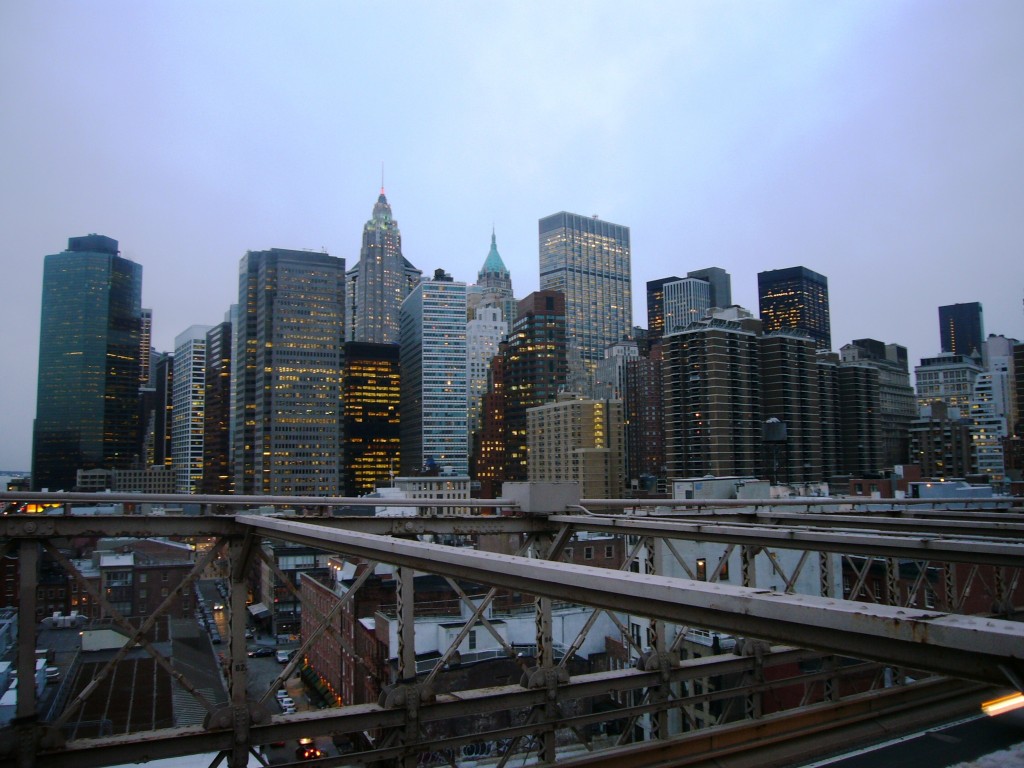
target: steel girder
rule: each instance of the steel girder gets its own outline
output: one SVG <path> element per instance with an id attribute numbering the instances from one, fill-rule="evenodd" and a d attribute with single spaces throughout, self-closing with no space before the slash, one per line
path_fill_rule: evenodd
<path id="1" fill-rule="evenodd" d="M 313 523 L 254 516 L 237 516 L 236 521 L 264 535 L 438 574 L 463 578 L 539 596 L 716 629 L 742 636 L 748 636 L 999 685 L 1007 682 L 1004 667 L 1020 677 L 1024 672 L 1024 648 L 1021 623 L 792 594 L 581 566 L 330 529 Z"/>

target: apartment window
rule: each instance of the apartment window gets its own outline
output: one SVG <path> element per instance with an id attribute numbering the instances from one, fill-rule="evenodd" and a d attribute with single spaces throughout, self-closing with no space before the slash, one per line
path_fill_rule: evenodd
<path id="1" fill-rule="evenodd" d="M 470 631 L 468 636 L 469 646 L 469 650 L 476 650 L 477 646 L 477 638 L 476 629 Z"/>
<path id="2" fill-rule="evenodd" d="M 719 581 L 725 581 L 729 580 L 729 563 L 727 554 L 723 555 L 719 572 Z"/>
<path id="3" fill-rule="evenodd" d="M 593 559 L 594 551 L 593 547 L 585 547 L 584 552 L 584 557 L 587 561 Z"/>
<path id="4" fill-rule="evenodd" d="M 147 579 L 147 574 L 145 573 L 140 573 L 139 578 L 139 582 L 143 584 L 146 583 Z"/>
<path id="5" fill-rule="evenodd" d="M 604 555 L 606 559 L 611 559 L 614 555 L 614 547 L 611 545 L 605 545 L 605 553 Z"/>
<path id="6" fill-rule="evenodd" d="M 564 559 L 568 561 L 573 559 L 573 550 L 570 546 L 564 549 Z"/>
<path id="7" fill-rule="evenodd" d="M 696 562 L 696 571 L 695 575 L 697 580 L 706 581 L 707 577 L 707 562 L 705 558 L 699 558 Z"/>

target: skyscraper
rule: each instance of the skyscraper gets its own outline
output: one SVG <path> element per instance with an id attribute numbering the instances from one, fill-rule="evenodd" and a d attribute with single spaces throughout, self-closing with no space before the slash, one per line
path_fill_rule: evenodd
<path id="1" fill-rule="evenodd" d="M 527 409 L 553 401 L 566 382 L 568 369 L 564 295 L 557 291 L 538 291 L 519 301 L 516 320 L 508 340 L 499 345 L 499 352 L 491 361 L 488 391 L 482 401 L 480 438 L 474 446 L 475 476 L 483 498 L 496 498 L 504 481 L 527 481 L 528 463 Z"/>
<path id="2" fill-rule="evenodd" d="M 417 285 L 402 304 L 400 316 L 401 380 L 401 470 L 403 475 L 413 475 L 432 468 L 463 476 L 468 475 L 468 462 L 466 320 L 466 284 L 454 280 L 441 269 L 435 271 L 433 279 Z"/>
<path id="3" fill-rule="evenodd" d="M 759 324 L 746 310 L 692 324 L 684 330 L 666 334 L 663 340 L 664 411 L 666 460 L 669 478 L 690 478 L 708 475 L 757 475 L 761 467 L 760 447 L 762 425 L 760 391 Z"/>
<path id="4" fill-rule="evenodd" d="M 491 245 L 482 267 L 478 273 L 477 283 L 467 288 L 467 305 L 468 319 L 472 321 L 477 315 L 476 311 L 479 307 L 490 306 L 500 309 L 506 333 L 510 331 L 516 315 L 516 300 L 513 292 L 510 272 L 506 267 L 497 249 L 495 234 L 492 230 Z"/>
<path id="5" fill-rule="evenodd" d="M 652 344 L 664 335 L 665 314 L 664 305 L 664 285 L 680 280 L 676 275 L 651 281 L 646 283 L 647 301 L 648 327 L 648 339 Z"/>
<path id="6" fill-rule="evenodd" d="M 344 297 L 345 274 L 344 260 L 321 253 L 281 249 L 247 252 L 240 261 L 238 319 L 232 366 L 234 396 L 232 436 L 235 492 L 241 494 L 306 495 L 341 495 L 342 414 L 341 409 L 341 385 L 345 326 Z"/>
<path id="7" fill-rule="evenodd" d="M 175 489 L 177 493 L 195 493 L 202 483 L 205 403 L 206 337 L 212 326 L 194 325 L 176 337 L 174 359 L 172 434 L 171 442 L 175 477 Z"/>
<path id="8" fill-rule="evenodd" d="M 380 343 L 397 343 L 399 335 L 399 312 L 403 301 L 420 280 L 422 273 L 402 256 L 401 234 L 382 188 L 371 217 L 364 227 L 359 261 L 348 273 L 347 300 L 350 327 L 347 339 L 361 342 Z"/>
<path id="9" fill-rule="evenodd" d="M 907 349 L 901 345 L 884 343 L 873 339 L 858 339 L 840 349 L 842 362 L 862 362 L 877 368 L 879 372 L 880 412 L 883 446 L 883 460 L 886 467 L 909 463 L 909 434 L 910 424 L 917 415 L 918 411 L 914 390 L 910 383 Z"/>
<path id="10" fill-rule="evenodd" d="M 628 227 L 570 213 L 561 212 L 539 220 L 539 253 L 540 289 L 561 291 L 565 297 L 567 337 L 571 346 L 579 352 L 582 372 L 592 380 L 595 367 L 609 345 L 627 336 L 632 326 L 631 270 L 630 232 Z"/>
<path id="11" fill-rule="evenodd" d="M 687 277 L 701 279 L 709 284 L 709 294 L 711 306 L 716 308 L 723 309 L 732 306 L 731 281 L 730 274 L 723 269 L 715 266 L 687 272 Z"/>
<path id="12" fill-rule="evenodd" d="M 686 328 L 690 323 L 702 320 L 706 314 L 714 305 L 711 300 L 710 284 L 703 279 L 687 277 L 679 280 L 667 283 L 663 286 L 664 322 L 665 334 Z"/>
<path id="13" fill-rule="evenodd" d="M 938 307 L 940 332 L 941 352 L 965 355 L 980 359 L 984 339 L 985 341 L 982 304 L 976 302 L 942 306 Z"/>
<path id="14" fill-rule="evenodd" d="M 36 419 L 34 424 L 32 481 L 34 489 L 72 490 L 78 469 L 129 468 L 141 451 L 139 412 L 142 266 L 120 256 L 116 239 L 94 234 L 69 238 L 67 251 L 46 256 L 44 263 Z"/>
<path id="15" fill-rule="evenodd" d="M 399 471 L 400 441 L 400 392 L 399 347 L 394 344 L 376 344 L 361 342 L 346 342 L 345 347 L 345 370 L 343 380 L 344 445 L 344 492 L 346 496 L 360 496 L 372 492 Z"/>
<path id="16" fill-rule="evenodd" d="M 206 365 L 205 369 L 202 480 L 201 492 L 207 494 L 228 494 L 232 491 L 230 456 L 230 424 L 232 337 L 233 322 L 228 319 L 210 329 L 206 336 Z"/>
<path id="17" fill-rule="evenodd" d="M 766 333 L 786 329 L 802 331 L 816 340 L 818 349 L 831 350 L 829 302 L 827 278 L 807 268 L 800 266 L 785 269 L 773 270 L 758 273 L 759 312 Z"/>

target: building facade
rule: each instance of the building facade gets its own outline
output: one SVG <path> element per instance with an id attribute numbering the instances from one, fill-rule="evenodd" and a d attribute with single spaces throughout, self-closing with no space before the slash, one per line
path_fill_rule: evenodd
<path id="1" fill-rule="evenodd" d="M 399 312 L 404 300 L 421 278 L 422 273 L 404 258 L 402 253 L 401 234 L 382 187 L 371 217 L 364 226 L 359 262 L 348 272 L 347 301 L 349 323 L 348 340 L 373 343 L 397 343 L 399 336 Z"/>
<path id="2" fill-rule="evenodd" d="M 666 463 L 668 477 L 758 475 L 761 465 L 760 449 L 762 422 L 760 395 L 759 322 L 746 312 L 716 317 L 665 336 L 663 340 L 663 373 Z"/>
<path id="3" fill-rule="evenodd" d="M 174 360 L 172 436 L 171 441 L 176 493 L 196 493 L 202 482 L 203 474 L 205 414 L 206 354 L 207 335 L 212 326 L 194 325 L 176 337 Z"/>
<path id="4" fill-rule="evenodd" d="M 511 276 L 498 251 L 494 232 L 492 230 L 491 246 L 483 265 L 478 274 L 477 283 L 467 288 L 467 317 L 471 321 L 476 317 L 478 308 L 486 306 L 500 309 L 502 318 L 505 325 L 504 333 L 509 333 L 515 320 L 517 303 L 513 292 Z"/>
<path id="5" fill-rule="evenodd" d="M 802 266 L 783 269 L 758 272 L 759 313 L 766 333 L 784 329 L 801 331 L 815 339 L 818 349 L 831 350 L 830 319 L 827 277 Z"/>
<path id="6" fill-rule="evenodd" d="M 804 336 L 785 331 L 780 331 L 763 335 L 759 341 L 760 391 L 762 417 L 764 421 L 762 462 L 768 477 L 776 483 L 808 483 L 821 480 L 824 472 L 821 407 L 815 341 Z M 784 433 L 774 436 L 769 423 L 783 425 Z"/>
<path id="7" fill-rule="evenodd" d="M 567 337 L 573 348 L 579 351 L 579 375 L 592 380 L 595 367 L 609 345 L 627 336 L 632 326 L 631 263 L 630 232 L 628 227 L 570 213 L 561 212 L 539 220 L 539 249 L 540 289 L 560 291 L 564 294 Z"/>
<path id="8" fill-rule="evenodd" d="M 915 367 L 915 382 L 918 408 L 940 402 L 950 409 L 956 409 L 960 415 L 967 416 L 975 380 L 982 370 L 981 364 L 966 354 L 944 353 L 935 357 L 921 359 L 920 365 Z"/>
<path id="9" fill-rule="evenodd" d="M 488 374 L 491 360 L 498 352 L 499 345 L 507 336 L 509 328 L 504 318 L 502 309 L 498 306 L 488 304 L 478 306 L 467 325 L 467 387 L 469 432 L 473 433 L 479 430 L 482 402 L 488 386 Z"/>
<path id="10" fill-rule="evenodd" d="M 408 475 L 445 469 L 457 475 L 468 475 L 468 422 L 466 324 L 466 284 L 455 281 L 442 270 L 436 270 L 433 278 L 416 286 L 403 303 L 400 314 L 401 382 L 400 412 L 401 424 L 401 474 Z"/>
<path id="11" fill-rule="evenodd" d="M 981 359 L 982 345 L 985 339 L 982 305 L 978 302 L 970 302 L 938 307 L 941 350 L 944 353 L 969 356 L 976 359 Z"/>
<path id="12" fill-rule="evenodd" d="M 202 478 L 201 491 L 205 494 L 230 494 L 232 489 L 232 477 L 230 456 L 232 322 L 225 321 L 210 329 L 206 336 L 206 355 Z"/>
<path id="13" fill-rule="evenodd" d="M 664 286 L 669 283 L 675 282 L 682 279 L 676 276 L 671 276 L 647 282 L 646 287 L 648 326 L 648 339 L 652 344 L 664 335 L 665 327 Z"/>
<path id="14" fill-rule="evenodd" d="M 345 347 L 345 367 L 343 383 L 344 443 L 344 496 L 363 496 L 389 481 L 398 471 L 400 460 L 400 376 L 399 347 L 395 344 L 377 344 L 365 342 L 346 342 Z"/>
<path id="15" fill-rule="evenodd" d="M 345 321 L 344 304 L 345 260 L 321 253 L 280 249 L 247 252 L 240 262 L 238 316 L 232 374 L 234 397 L 232 437 L 235 493 L 244 494 L 304 495 L 342 495 L 341 467 L 342 445 L 341 385 Z"/>
<path id="16" fill-rule="evenodd" d="M 116 240 L 96 234 L 69 238 L 67 250 L 44 258 L 36 416 L 33 433 L 33 489 L 72 490 L 77 469 L 126 468 L 136 461 L 141 450 L 140 427 L 140 366 L 142 266 L 120 256 Z"/>
<path id="17" fill-rule="evenodd" d="M 842 362 L 863 362 L 876 368 L 879 372 L 880 416 L 883 446 L 883 463 L 887 467 L 905 464 L 910 460 L 909 441 L 910 423 L 916 418 L 918 411 L 914 390 L 911 386 L 906 348 L 897 344 L 888 344 L 872 339 L 859 339 L 841 348 L 840 353 Z"/>
<path id="18" fill-rule="evenodd" d="M 528 481 L 533 482 L 577 482 L 582 498 L 622 498 L 625 478 L 622 403 L 616 400 L 593 400 L 570 393 L 563 393 L 554 402 L 530 408 L 527 413 L 528 437 Z"/>

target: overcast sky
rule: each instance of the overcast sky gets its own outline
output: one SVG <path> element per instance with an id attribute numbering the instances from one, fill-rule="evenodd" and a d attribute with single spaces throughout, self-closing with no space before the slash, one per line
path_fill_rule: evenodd
<path id="1" fill-rule="evenodd" d="M 634 324 L 646 326 L 645 281 L 715 265 L 731 273 L 734 301 L 757 313 L 756 273 L 801 264 L 829 278 L 833 347 L 864 336 L 907 346 L 912 364 L 939 351 L 938 305 L 982 301 L 986 332 L 1024 338 L 1024 1 L 701 2 L 111 2 L 0 3 L 0 199 L 5 243 L 0 253 L 5 284 L 0 470 L 30 469 L 43 257 L 65 249 L 68 237 L 97 232 L 119 240 L 122 254 L 143 265 L 143 304 L 154 311 L 154 347 L 166 351 L 189 325 L 218 323 L 237 296 L 237 262 L 248 248 L 321 248 L 353 265 L 383 177 L 408 259 L 427 274 L 439 266 L 471 284 L 488 251 L 492 225 L 518 297 L 538 288 L 537 219 L 564 209 L 631 227 Z"/>

